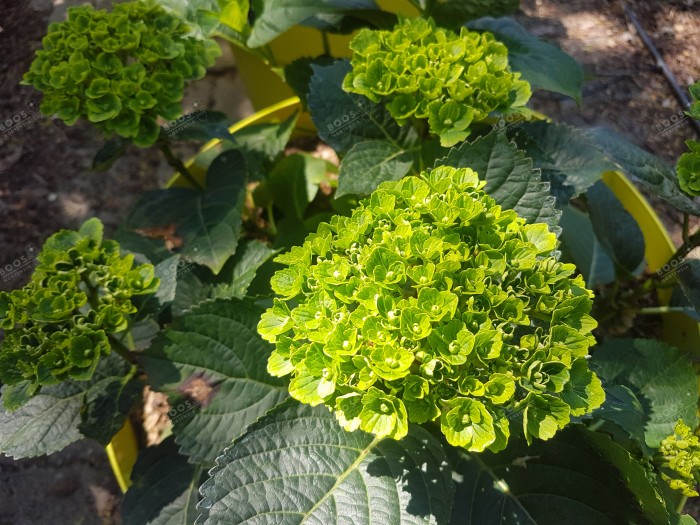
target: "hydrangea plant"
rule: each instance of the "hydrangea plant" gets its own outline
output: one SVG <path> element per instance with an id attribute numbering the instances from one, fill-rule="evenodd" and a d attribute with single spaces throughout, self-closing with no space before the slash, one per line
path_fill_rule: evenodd
<path id="1" fill-rule="evenodd" d="M 664 462 L 663 466 L 671 471 L 671 475 L 662 472 L 662 476 L 669 484 L 672 489 L 682 492 L 685 496 L 694 497 L 699 495 L 696 488 L 700 481 L 700 439 L 692 433 L 691 428 L 684 424 L 680 419 L 675 426 L 674 433 L 663 440 L 658 452 L 663 456 Z"/>
<path id="2" fill-rule="evenodd" d="M 385 101 L 388 110 L 399 123 L 405 123 L 409 118 L 427 119 L 430 131 L 439 136 L 442 146 L 452 146 L 469 136 L 471 123 L 483 120 L 492 112 L 529 112 L 524 106 L 531 96 L 530 84 L 520 78 L 520 73 L 510 71 L 508 63 L 508 49 L 488 32 L 478 33 L 462 28 L 459 34 L 435 26 L 430 19 L 406 19 L 390 31 L 362 29 L 350 44 L 353 54 L 351 62 L 352 70 L 345 78 L 343 87 L 346 91 L 363 95 L 375 102 Z"/>
<path id="3" fill-rule="evenodd" d="M 199 40 L 189 36 L 188 25 L 151 2 L 135 1 L 115 5 L 112 12 L 96 10 L 90 5 L 69 8 L 67 21 L 51 24 L 33 63 L 24 78 L 24 83 L 32 85 L 45 94 L 40 109 L 46 115 L 55 114 L 69 126 L 83 116 L 98 128 L 110 135 L 114 134 L 131 139 L 140 147 L 151 146 L 159 136 L 158 115 L 168 120 L 179 117 L 185 81 L 203 77 L 221 50 L 213 40 Z"/>
<path id="4" fill-rule="evenodd" d="M 10 292 L 0 292 L 0 326 L 6 335 L 0 346 L 0 382 L 11 386 L 18 385 L 27 396 L 35 395 L 43 385 L 55 384 L 67 379 L 86 380 L 90 379 L 101 357 L 108 355 L 111 349 L 109 336 L 127 328 L 129 315 L 137 310 L 130 299 L 134 296 L 152 293 L 158 289 L 159 279 L 154 277 L 154 267 L 150 264 L 134 265 L 134 255 L 121 256 L 119 244 L 114 241 L 102 240 L 103 228 L 99 219 L 90 219 L 77 231 L 63 230 L 51 236 L 46 242 L 37 257 L 38 263 L 29 283 L 21 289 Z M 4 400 L 6 404 L 13 398 L 5 391 Z"/>
<path id="5" fill-rule="evenodd" d="M 558 262 L 554 252 L 557 237 L 543 224 L 526 224 L 513 210 L 504 210 L 482 191 L 483 186 L 474 170 L 441 167 L 394 182 L 385 182 L 348 217 L 336 216 L 308 237 L 303 245 L 275 258 L 288 267 L 275 273 L 271 285 L 279 297 L 262 317 L 258 327 L 261 336 L 277 345 L 268 362 L 268 371 L 275 376 L 291 375 L 290 394 L 305 404 L 327 404 L 347 431 L 359 428 L 379 436 L 404 437 L 410 422 L 423 423 L 437 419 L 449 443 L 475 451 L 504 449 L 510 435 L 509 421 L 516 412 L 522 412 L 525 437 L 549 439 L 573 417 L 590 412 L 605 400 L 601 384 L 585 362 L 596 323 L 589 314 L 592 295 L 572 265 Z"/>
<path id="6" fill-rule="evenodd" d="M 681 155 L 676 166 L 676 171 L 680 188 L 686 193 L 694 197 L 700 195 L 700 143 L 689 139 L 686 143 L 690 151 Z"/>

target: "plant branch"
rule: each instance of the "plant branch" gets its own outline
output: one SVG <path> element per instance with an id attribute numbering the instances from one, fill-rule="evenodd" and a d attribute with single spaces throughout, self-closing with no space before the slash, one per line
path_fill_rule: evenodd
<path id="1" fill-rule="evenodd" d="M 277 236 L 277 230 L 276 223 L 274 217 L 274 209 L 273 204 L 271 201 L 266 208 L 268 219 L 269 227 L 269 231 L 273 236 Z"/>
<path id="2" fill-rule="evenodd" d="M 685 239 L 683 244 L 679 247 L 670 260 L 678 260 L 683 259 L 686 255 L 692 251 L 697 247 L 700 246 L 700 228 Z M 684 230 L 684 236 L 687 234 Z"/>
<path id="3" fill-rule="evenodd" d="M 108 334 L 108 338 L 111 346 L 113 350 L 129 363 L 136 363 L 135 357 L 128 347 L 124 344 L 112 334 Z"/>
<path id="4" fill-rule="evenodd" d="M 683 108 L 687 110 L 691 104 L 683 89 L 679 85 L 673 73 L 666 64 L 657 48 L 650 37 L 641 24 L 634 10 L 627 5 L 624 5 L 624 11 L 627 17 L 635 28 L 638 35 L 654 59 L 657 66 L 665 77 L 676 97 Z M 696 129 L 700 134 L 700 121 L 690 118 L 691 122 Z"/>
<path id="5" fill-rule="evenodd" d="M 157 142 L 159 148 L 165 157 L 169 165 L 175 169 L 195 188 L 201 191 L 205 188 L 199 183 L 179 158 L 174 155 L 167 140 L 159 139 Z"/>
<path id="6" fill-rule="evenodd" d="M 605 424 L 605 420 L 601 418 L 590 425 L 587 428 L 589 431 L 594 432 L 596 431 Z"/>
<path id="7" fill-rule="evenodd" d="M 325 55 L 332 56 L 331 53 L 330 44 L 328 34 L 326 31 L 321 31 L 323 43 L 324 53 Z"/>
<path id="8" fill-rule="evenodd" d="M 688 496 L 683 495 L 680 500 L 676 509 L 677 514 L 681 514 L 686 504 L 688 497 Z"/>
<path id="9" fill-rule="evenodd" d="M 671 313 L 684 313 L 687 309 L 683 307 L 676 307 L 660 306 L 658 307 L 646 307 L 638 309 L 635 313 L 641 315 L 651 315 Z"/>

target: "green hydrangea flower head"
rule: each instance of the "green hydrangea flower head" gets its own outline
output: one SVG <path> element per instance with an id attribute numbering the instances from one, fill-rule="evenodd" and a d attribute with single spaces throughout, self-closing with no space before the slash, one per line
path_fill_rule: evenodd
<path id="1" fill-rule="evenodd" d="M 51 236 L 45 243 L 37 258 L 38 263 L 28 284 L 21 289 L 10 292 L 0 292 L 0 328 L 4 329 L 5 337 L 0 346 L 0 382 L 6 385 L 20 385 L 30 395 L 37 393 L 41 386 L 53 384 L 67 379 L 86 380 L 91 378 L 100 358 L 109 354 L 111 349 L 108 335 L 127 329 L 128 316 L 136 310 L 131 301 L 132 296 L 154 293 L 160 284 L 154 273 L 154 268 L 151 264 L 134 265 L 134 255 L 121 256 L 119 246 L 115 241 L 102 240 L 103 228 L 98 219 L 90 219 L 77 231 L 63 230 Z"/>
<path id="2" fill-rule="evenodd" d="M 507 48 L 488 32 L 478 33 L 462 28 L 459 34 L 435 26 L 434 21 L 416 18 L 403 20 L 391 31 L 362 29 L 350 44 L 353 54 L 351 61 L 352 69 L 344 79 L 343 87 L 346 91 L 363 95 L 375 102 L 384 102 L 391 115 L 401 124 L 412 118 L 428 120 L 430 132 L 439 135 L 442 146 L 449 147 L 469 136 L 471 123 L 483 120 L 492 112 L 530 114 L 525 105 L 531 95 L 530 85 L 520 78 L 520 74 L 509 69 Z"/>
<path id="3" fill-rule="evenodd" d="M 700 440 L 692 433 L 692 429 L 679 420 L 674 429 L 674 433 L 663 440 L 658 451 L 663 455 L 664 462 L 663 467 L 669 470 L 669 474 L 662 472 L 662 476 L 669 484 L 672 489 L 682 492 L 685 496 L 692 497 L 698 496 L 697 486 L 700 482 Z"/>
<path id="4" fill-rule="evenodd" d="M 528 224 L 512 210 L 504 210 L 482 190 L 484 184 L 471 169 L 441 167 L 394 182 L 385 182 L 353 211 L 351 217 L 337 216 L 307 237 L 304 243 L 275 259 L 286 266 L 272 277 L 272 288 L 279 297 L 261 318 L 257 331 L 276 346 L 268 361 L 268 371 L 275 376 L 291 375 L 290 395 L 303 403 L 328 406 L 347 430 L 357 429 L 398 439 L 406 434 L 408 424 L 438 420 L 449 443 L 475 451 L 504 449 L 510 435 L 509 418 L 520 412 L 526 438 L 549 439 L 575 416 L 580 416 L 601 405 L 605 397 L 599 380 L 588 368 L 586 357 L 594 340 L 590 333 L 597 324 L 589 314 L 593 297 L 572 265 L 559 262 L 553 252 L 557 239 L 545 224 Z"/>
<path id="5" fill-rule="evenodd" d="M 201 40 L 191 37 L 187 25 L 154 3 L 139 0 L 115 5 L 112 12 L 96 10 L 90 5 L 69 8 L 67 21 L 51 24 L 40 48 L 22 83 L 32 85 L 45 94 L 40 109 L 46 115 L 56 115 L 69 126 L 83 116 L 106 134 L 129 138 L 140 147 L 150 146 L 157 140 L 160 130 L 157 120 L 158 116 L 171 120 L 180 116 L 184 85 L 187 80 L 202 78 L 221 51 L 214 40 Z"/>
<path id="6" fill-rule="evenodd" d="M 686 143 L 690 151 L 680 155 L 676 168 L 677 177 L 681 189 L 690 196 L 695 197 L 700 195 L 700 143 L 689 139 Z"/>

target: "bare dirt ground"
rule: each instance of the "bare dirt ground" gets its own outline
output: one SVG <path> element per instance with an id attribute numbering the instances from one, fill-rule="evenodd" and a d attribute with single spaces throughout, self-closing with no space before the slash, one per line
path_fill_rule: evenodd
<path id="1" fill-rule="evenodd" d="M 86 123 L 68 127 L 53 119 L 33 120 L 29 115 L 41 97 L 31 88 L 17 84 L 28 67 L 51 18 L 60 18 L 65 2 L 54 11 L 51 0 L 0 0 L 0 122 L 19 119 L 23 126 L 12 134 L 0 129 L 0 267 L 19 259 L 30 245 L 38 247 L 54 230 L 76 227 L 88 217 L 99 216 L 112 232 L 141 192 L 160 186 L 172 172 L 155 151 L 133 148 L 106 173 L 94 173 L 90 168 L 93 157 L 104 141 Z M 529 30 L 544 39 L 555 42 L 581 62 L 589 74 L 581 108 L 571 100 L 542 93 L 534 98 L 534 107 L 560 121 L 583 127 L 605 125 L 627 134 L 638 143 L 672 163 L 684 150 L 684 139 L 699 139 L 692 127 L 682 123 L 681 108 L 638 37 L 626 21 L 620 0 L 522 0 L 519 19 Z M 85 441 L 49 458 L 15 461 L 0 456 L 0 525 L 93 524 L 118 524 L 120 494 L 101 446 Z M 700 78 L 700 3 L 693 0 L 635 0 L 629 1 L 684 88 Z M 190 93 L 185 101 L 196 98 L 236 119 L 250 111 L 230 61 L 223 60 L 203 84 L 203 90 Z M 652 200 L 678 242 L 679 216 L 662 203 Z M 21 286 L 22 275 L 14 279 L 0 279 L 0 290 Z"/>

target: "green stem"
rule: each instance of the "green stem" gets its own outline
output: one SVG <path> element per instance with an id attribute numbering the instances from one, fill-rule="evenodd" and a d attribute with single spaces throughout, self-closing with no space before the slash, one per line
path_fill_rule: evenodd
<path id="1" fill-rule="evenodd" d="M 119 340 L 112 334 L 108 334 L 108 338 L 110 343 L 111 348 L 125 360 L 130 363 L 135 363 L 135 357 L 127 347 Z"/>
<path id="2" fill-rule="evenodd" d="M 611 292 L 611 305 L 614 309 L 616 302 L 620 287 L 620 279 L 618 278 L 614 281 L 613 286 Z"/>
<path id="3" fill-rule="evenodd" d="M 688 496 L 683 495 L 676 509 L 676 513 L 681 514 L 684 508 L 688 498 Z"/>
<path id="4" fill-rule="evenodd" d="M 321 33 L 322 35 L 324 54 L 329 56 L 333 56 L 331 54 L 330 44 L 328 35 L 326 31 L 322 31 Z"/>
<path id="5" fill-rule="evenodd" d="M 687 241 L 685 238 L 683 244 L 679 247 L 670 260 L 681 260 L 688 254 L 697 247 L 700 246 L 700 227 L 697 231 L 687 237 Z M 684 221 L 684 227 L 685 225 L 685 219 Z M 686 234 L 684 231 L 684 237 Z"/>
<path id="6" fill-rule="evenodd" d="M 169 165 L 175 169 L 188 181 L 190 185 L 203 192 L 204 187 L 199 183 L 179 158 L 174 155 L 167 141 L 160 139 L 157 142 L 159 148 L 165 157 Z"/>
<path id="7" fill-rule="evenodd" d="M 683 216 L 683 220 L 682 237 L 683 242 L 686 243 L 689 241 L 689 214 L 684 212 Z"/>
<path id="8" fill-rule="evenodd" d="M 275 221 L 274 216 L 274 211 L 272 202 L 270 202 L 266 208 L 268 218 L 269 226 L 269 230 L 272 235 L 275 236 L 277 235 L 277 230 Z"/>
<path id="9" fill-rule="evenodd" d="M 264 55 L 267 60 L 272 67 L 277 67 L 277 62 L 273 52 L 272 49 L 269 44 L 267 44 L 261 48 L 259 49 L 264 50 Z"/>
<path id="10" fill-rule="evenodd" d="M 676 307 L 660 306 L 658 307 L 646 307 L 638 309 L 635 313 L 641 315 L 653 315 L 671 313 L 683 313 L 687 310 L 682 307 Z"/>
<path id="11" fill-rule="evenodd" d="M 587 427 L 588 431 L 594 432 L 604 425 L 605 421 L 604 419 L 599 419 Z"/>

